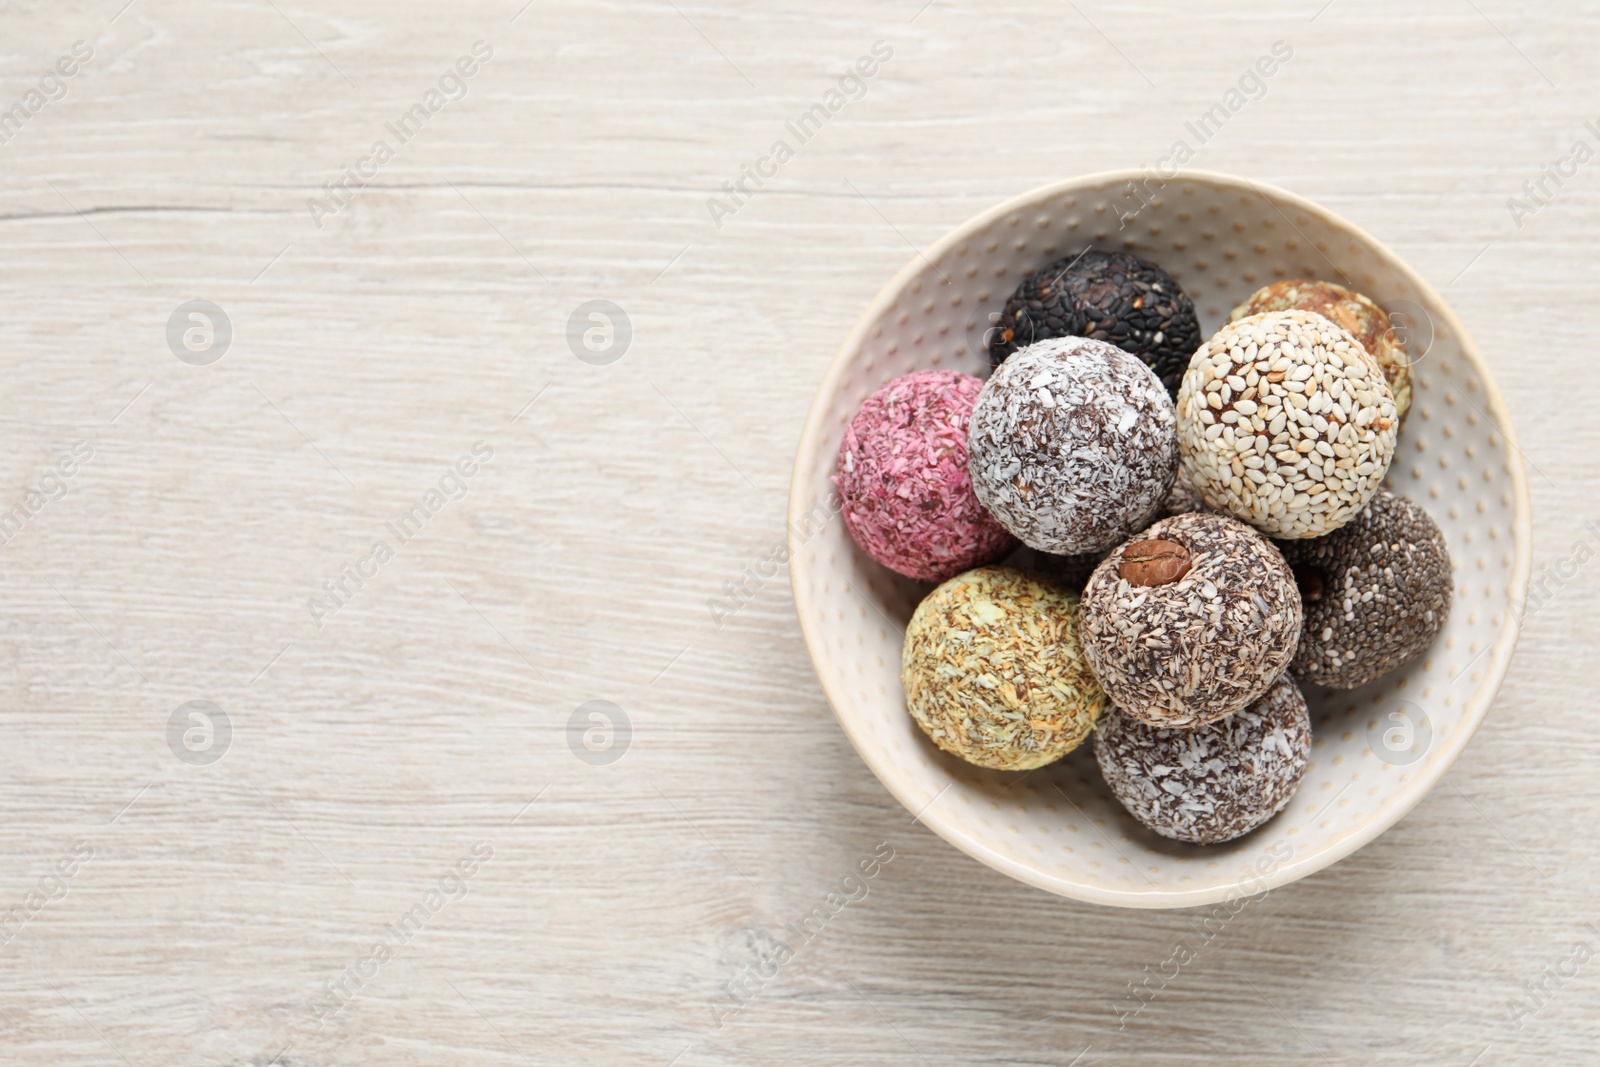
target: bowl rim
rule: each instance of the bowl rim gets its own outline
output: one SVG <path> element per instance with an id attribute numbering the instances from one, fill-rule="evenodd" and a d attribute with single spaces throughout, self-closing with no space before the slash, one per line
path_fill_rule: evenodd
<path id="1" fill-rule="evenodd" d="M 825 637 L 814 624 L 815 610 L 806 575 L 798 519 L 810 506 L 803 464 L 815 452 L 820 435 L 832 431 L 823 416 L 825 399 L 833 396 L 873 322 L 906 291 L 912 279 L 984 226 L 1057 197 L 1147 177 L 1143 170 L 1121 169 L 1088 174 L 1032 188 L 965 220 L 906 263 L 866 306 L 825 371 L 806 415 L 792 472 L 787 519 L 788 564 L 795 610 L 815 674 L 843 731 L 876 778 L 918 820 L 965 854 L 1018 880 L 1051 893 L 1091 903 L 1132 908 L 1175 908 L 1205 905 L 1245 895 L 1240 883 L 1187 890 L 1123 890 L 1084 885 L 1046 875 L 1005 855 L 990 844 L 926 816 L 950 785 L 930 798 L 910 796 L 890 767 L 875 764 L 852 722 L 839 712 L 842 701 L 837 672 L 820 669 L 829 662 Z M 1498 407 L 1502 417 L 1488 421 L 1506 442 L 1513 501 L 1512 534 L 1514 553 L 1506 617 L 1494 639 L 1484 678 L 1463 703 L 1463 728 L 1455 730 L 1444 751 L 1375 818 L 1305 858 L 1296 857 L 1265 874 L 1251 877 L 1250 896 L 1272 890 L 1332 865 L 1370 843 L 1404 817 L 1439 783 L 1479 728 L 1509 669 L 1523 617 L 1513 605 L 1525 603 L 1532 562 L 1531 505 L 1521 452 L 1503 395 L 1475 341 L 1443 297 L 1404 260 L 1385 244 L 1343 216 L 1278 186 L 1216 171 L 1182 169 L 1164 182 L 1192 181 L 1239 192 L 1253 192 L 1281 205 L 1293 206 L 1344 229 L 1389 259 L 1412 289 L 1442 313 L 1446 327 L 1458 338 L 1462 356 L 1480 377 L 1491 409 Z"/>

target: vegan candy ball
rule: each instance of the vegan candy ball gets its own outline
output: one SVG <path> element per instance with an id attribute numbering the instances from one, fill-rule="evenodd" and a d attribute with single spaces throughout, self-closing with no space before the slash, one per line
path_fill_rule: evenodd
<path id="1" fill-rule="evenodd" d="M 1019 349 L 1049 338 L 1072 336 L 1107 341 L 1132 354 L 1151 367 L 1170 394 L 1174 396 L 1189 359 L 1202 340 L 1193 302 L 1164 269 L 1126 251 L 1091 251 L 1057 261 L 1025 278 L 1007 303 L 990 340 L 991 362 L 998 366 Z"/>
<path id="2" fill-rule="evenodd" d="M 1292 676 L 1285 673 L 1263 696 L 1241 711 L 1212 724 L 1192 729 L 1156 729 L 1114 709 L 1102 720 L 1095 737 L 1095 755 L 1107 783 L 1118 800 L 1143 825 L 1165 837 L 1201 845 L 1229 841 L 1260 827 L 1285 807 L 1296 792 L 1308 766 L 1311 732 L 1307 703 Z"/>
<path id="3" fill-rule="evenodd" d="M 1429 515 L 1411 500 L 1380 490 L 1354 520 L 1327 537 L 1283 543 L 1281 547 L 1300 585 L 1305 616 L 1303 634 L 1291 668 L 1302 680 L 1339 689 L 1355 689 L 1406 663 L 1428 648 L 1443 628 L 1449 612 L 1452 593 L 1451 565 L 1444 535 Z"/>
<path id="4" fill-rule="evenodd" d="M 947 370 L 919 371 L 892 381 L 870 396 L 847 427 L 837 456 L 835 481 L 840 493 L 844 522 L 857 543 L 872 559 L 896 572 L 922 581 L 940 581 L 969 568 L 999 559 L 1016 547 L 1016 540 L 980 507 L 968 474 L 967 429 L 973 405 L 984 383 L 978 378 Z"/>
<path id="5" fill-rule="evenodd" d="M 1013 355 L 996 369 L 977 400 L 969 427 L 970 467 L 974 491 L 985 509 L 1022 542 L 1039 551 L 1067 555 L 1107 550 L 1155 517 L 1177 474 L 1174 405 L 1154 373 L 1136 358 L 1105 342 L 1078 338 L 1058 338 L 1037 343 Z"/>
<path id="6" fill-rule="evenodd" d="M 1382 482 L 1395 452 L 1399 418 L 1388 385 L 1354 337 L 1346 330 L 1314 312 L 1293 310 L 1249 316 L 1226 325 L 1197 351 L 1184 376 L 1177 403 L 1179 445 L 1185 470 L 1206 505 L 1283 539 L 1317 537 L 1337 529 L 1361 510 Z"/>
<path id="7" fill-rule="evenodd" d="M 1261 696 L 1289 665 L 1301 636 L 1301 599 L 1290 569 L 1278 549 L 1252 529 L 1226 516 L 1197 512 L 1165 518 L 1111 553 L 1092 574 L 1082 594 L 1078 631 L 1085 654 L 1112 702 L 1127 715 L 1158 728 L 1188 728 L 1204 725 L 1239 711 Z"/>
<path id="8" fill-rule="evenodd" d="M 1076 619 L 1077 599 L 1015 568 L 996 566 L 972 570 L 940 585 L 919 605 L 906 630 L 901 674 L 909 713 L 938 747 L 978 766 L 1002 770 L 1027 770 L 1048 764 L 1079 746 L 1105 708 L 1106 700 L 1078 646 Z"/>
<path id="9" fill-rule="evenodd" d="M 1298 309 L 1318 313 L 1350 332 L 1382 371 L 1394 397 L 1398 416 L 1403 424 L 1411 403 L 1412 386 L 1409 356 L 1386 312 L 1366 296 L 1331 282 L 1298 279 L 1275 282 L 1257 291 L 1244 303 L 1233 309 L 1230 317 L 1232 321 L 1264 312 Z"/>

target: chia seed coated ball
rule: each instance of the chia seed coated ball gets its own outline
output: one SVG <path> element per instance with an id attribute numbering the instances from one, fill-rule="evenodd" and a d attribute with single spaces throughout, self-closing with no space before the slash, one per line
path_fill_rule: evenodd
<path id="1" fill-rule="evenodd" d="M 940 585 L 920 604 L 906 629 L 902 677 L 909 713 L 938 747 L 978 766 L 1002 770 L 1029 770 L 1052 762 L 1080 745 L 1104 710 L 1107 701 L 1082 654 L 1077 641 L 1077 599 L 1012 567 L 994 566 L 971 570 Z"/>
<path id="2" fill-rule="evenodd" d="M 1315 538 L 1339 528 L 1361 510 L 1383 481 L 1395 451 L 1398 417 L 1388 385 L 1351 333 L 1315 312 L 1291 310 L 1245 317 L 1225 326 L 1197 351 L 1184 376 L 1177 403 L 1179 445 L 1185 469 L 1205 504 L 1283 539 Z"/>
<path id="3" fill-rule="evenodd" d="M 1006 305 L 990 343 L 991 362 L 997 366 L 1019 349 L 1048 338 L 1075 336 L 1107 341 L 1134 355 L 1152 368 L 1172 396 L 1192 355 L 1202 339 L 1193 303 L 1166 271 L 1126 251 L 1090 251 L 1058 261 L 1024 278 Z"/>
<path id="4" fill-rule="evenodd" d="M 1095 756 L 1114 795 L 1139 822 L 1162 836 L 1196 844 L 1213 844 L 1231 840 L 1260 827 L 1285 807 L 1296 793 L 1308 765 L 1311 737 L 1308 706 L 1293 677 L 1285 672 L 1256 702 L 1220 721 L 1193 729 L 1156 729 L 1114 709 L 1103 719 L 1095 736 Z"/>
<path id="5" fill-rule="evenodd" d="M 1107 550 L 1153 519 L 1174 481 L 1178 461 L 1173 404 L 1155 374 L 1139 360 L 1106 342 L 1077 338 L 1057 338 L 1037 343 L 1015 354 L 996 369 L 977 400 L 968 432 L 973 487 L 981 504 L 1020 541 L 1040 551 L 1064 555 Z"/>
<path id="6" fill-rule="evenodd" d="M 1082 594 L 1079 627 L 1084 652 L 1111 701 L 1126 714 L 1155 727 L 1186 728 L 1204 725 L 1239 711 L 1261 696 L 1289 665 L 1301 635 L 1302 608 L 1292 572 L 1277 548 L 1254 530 L 1226 516 L 1201 511 L 1163 519 L 1111 553 L 1093 572 Z"/>
<path id="7" fill-rule="evenodd" d="M 1231 321 L 1264 312 L 1299 309 L 1318 313 L 1349 331 L 1382 371 L 1394 397 L 1398 415 L 1403 424 L 1411 403 L 1412 386 L 1409 357 L 1385 311 L 1366 296 L 1334 283 L 1309 280 L 1286 280 L 1273 283 L 1259 290 L 1231 312 Z"/>
<path id="8" fill-rule="evenodd" d="M 859 546 L 875 561 L 901 574 L 923 581 L 940 581 L 969 568 L 1000 559 L 1016 547 L 1014 538 L 978 504 L 968 473 L 967 430 L 973 405 L 984 383 L 980 379 L 950 370 L 920 371 L 889 382 L 866 400 L 845 431 L 838 455 L 834 480 L 840 492 L 844 522 Z"/>
<path id="9" fill-rule="evenodd" d="M 1302 680 L 1339 689 L 1355 689 L 1381 676 L 1421 654 L 1435 640 L 1446 622 L 1452 597 L 1451 567 L 1446 541 L 1438 526 L 1422 508 L 1408 499 L 1380 490 L 1352 521 L 1327 537 L 1280 544 L 1300 586 L 1305 614 L 1303 634 L 1291 667 Z"/>

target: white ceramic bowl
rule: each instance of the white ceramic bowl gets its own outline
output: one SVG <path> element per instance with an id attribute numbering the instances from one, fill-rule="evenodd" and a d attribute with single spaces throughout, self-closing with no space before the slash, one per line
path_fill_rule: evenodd
<path id="1" fill-rule="evenodd" d="M 1090 902 L 1131 907 L 1184 907 L 1231 899 L 1285 884 L 1335 862 L 1377 837 L 1419 801 L 1462 751 L 1490 705 L 1512 656 L 1530 569 L 1529 503 L 1522 463 L 1506 408 L 1480 353 L 1438 293 L 1378 241 L 1340 217 L 1286 191 L 1221 174 L 1190 172 L 1130 194 L 1143 175 L 1132 171 L 1096 174 L 1032 191 L 968 221 L 913 259 L 872 301 L 827 371 L 806 422 L 796 460 L 790 498 L 790 566 L 796 609 L 815 668 L 840 723 L 862 758 L 895 797 L 948 842 L 999 871 L 1052 892 Z M 1388 485 L 1424 505 L 1447 535 L 1457 585 L 1446 630 L 1422 658 L 1360 691 L 1341 693 L 1308 687 L 1314 734 L 1311 765 L 1292 804 L 1265 827 L 1235 842 L 1207 848 L 1172 843 L 1141 828 L 1104 788 L 1089 743 L 1057 764 L 1026 774 L 984 771 L 936 750 L 905 711 L 900 680 L 902 629 L 929 586 L 898 577 L 863 555 L 837 516 L 830 478 L 842 432 L 861 402 L 886 381 L 918 369 L 940 367 L 987 375 L 983 336 L 1023 275 L 1087 247 L 1130 250 L 1166 268 L 1193 298 L 1207 337 L 1251 292 L 1273 280 L 1303 276 L 1344 282 L 1392 311 L 1413 352 L 1415 391 Z"/>

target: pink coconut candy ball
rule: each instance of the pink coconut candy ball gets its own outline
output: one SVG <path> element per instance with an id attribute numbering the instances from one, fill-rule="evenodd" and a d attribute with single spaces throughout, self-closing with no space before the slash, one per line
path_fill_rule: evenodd
<path id="1" fill-rule="evenodd" d="M 918 371 L 887 383 L 866 400 L 845 431 L 837 459 L 834 481 L 840 493 L 844 522 L 859 546 L 875 561 L 907 577 L 938 583 L 966 570 L 1001 559 L 1019 544 L 979 503 L 968 475 L 967 425 L 983 383 L 979 378 L 947 370 Z"/>

